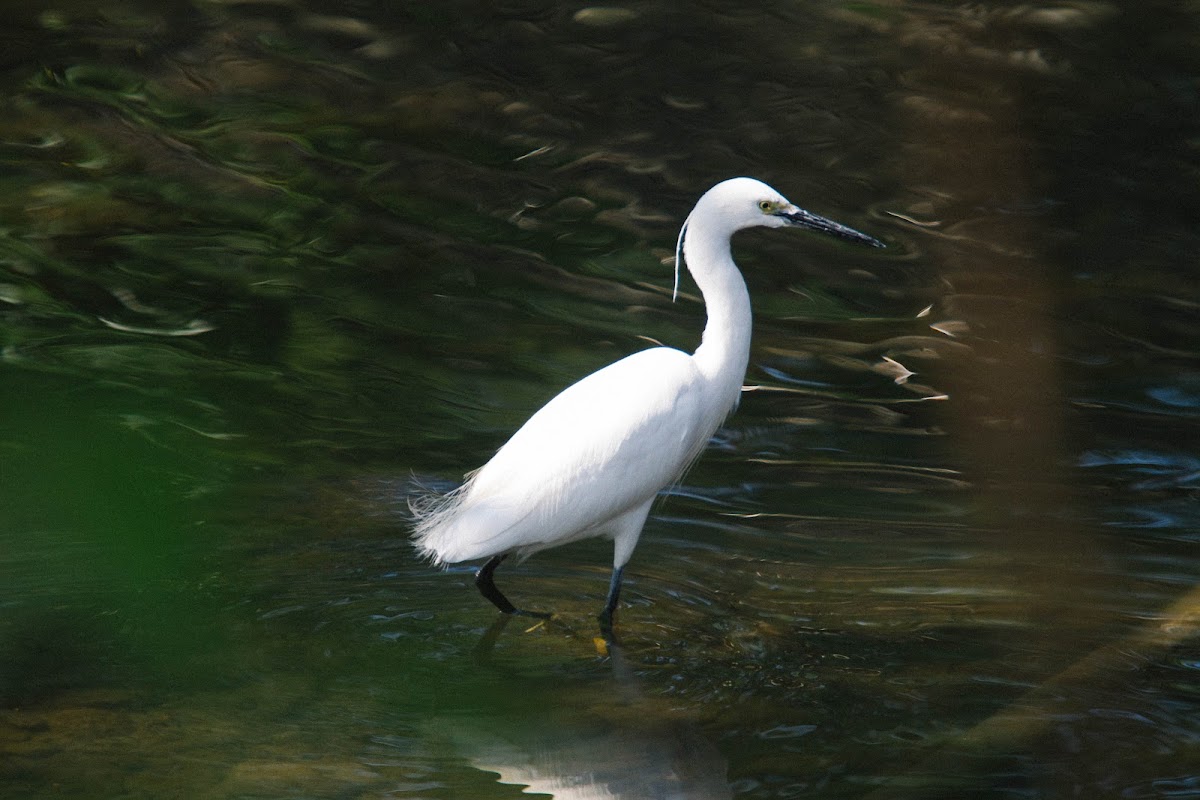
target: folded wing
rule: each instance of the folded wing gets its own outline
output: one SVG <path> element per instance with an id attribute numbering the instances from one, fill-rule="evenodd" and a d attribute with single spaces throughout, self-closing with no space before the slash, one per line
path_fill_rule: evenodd
<path id="1" fill-rule="evenodd" d="M 594 373 L 563 391 L 535 414 L 458 492 L 420 518 L 416 532 L 416 547 L 439 563 L 466 561 L 514 551 L 524 555 L 568 541 L 606 533 L 605 524 L 621 514 L 648 501 L 658 491 L 677 479 L 701 450 L 728 409 L 715 416 L 703 404 L 704 382 L 689 355 L 670 348 L 654 348 L 628 357 Z"/>

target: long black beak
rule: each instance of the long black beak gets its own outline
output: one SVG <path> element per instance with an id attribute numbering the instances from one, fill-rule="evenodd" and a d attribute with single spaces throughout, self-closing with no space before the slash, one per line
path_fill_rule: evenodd
<path id="1" fill-rule="evenodd" d="M 806 228 L 849 241 L 881 248 L 887 247 L 884 243 L 872 237 L 858 231 L 802 209 L 793 207 L 792 209 L 779 211 L 778 215 L 788 220 L 791 224 Z"/>

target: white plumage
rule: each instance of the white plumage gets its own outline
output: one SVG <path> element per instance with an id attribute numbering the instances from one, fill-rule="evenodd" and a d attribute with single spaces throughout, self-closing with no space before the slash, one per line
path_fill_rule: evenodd
<path id="1" fill-rule="evenodd" d="M 868 236 L 795 207 L 769 186 L 751 178 L 735 178 L 718 184 L 701 197 L 681 230 L 680 243 L 688 268 L 705 298 L 708 316 L 701 346 L 691 355 L 665 346 L 635 353 L 588 376 L 563 391 L 532 416 L 495 455 L 458 490 L 431 503 L 415 505 L 415 545 L 422 554 L 441 564 L 490 558 L 475 579 L 483 595 L 507 613 L 521 613 L 495 588 L 491 573 L 510 553 L 524 557 L 541 550 L 595 535 L 614 539 L 614 572 L 601 624 L 608 629 L 618 600 L 621 574 L 633 551 L 656 494 L 679 478 L 737 403 L 748 359 L 752 320 L 748 293 L 730 252 L 731 234 L 746 227 L 798 225 L 878 247 L 882 244 Z"/>

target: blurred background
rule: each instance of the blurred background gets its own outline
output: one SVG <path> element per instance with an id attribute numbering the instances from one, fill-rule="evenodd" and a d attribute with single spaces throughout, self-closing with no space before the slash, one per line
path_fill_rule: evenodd
<path id="1" fill-rule="evenodd" d="M 1200 798 L 1199 557 L 1200 278 L 1200 5 L 1174 2 L 795 2 L 582 4 L 261 0 L 75 2 L 0 4 L 0 796 L 109 798 L 595 798 Z M 469 564 L 441 572 L 417 560 L 408 543 L 407 500 L 419 486 L 450 490 L 563 386 L 653 341 L 694 349 L 705 317 L 692 283 L 671 303 L 674 244 L 682 219 L 708 186 L 736 174 L 762 178 L 798 204 L 887 241 L 875 252 L 796 232 L 748 231 L 734 241 L 757 314 L 746 394 L 701 461 L 657 505 L 627 573 L 617 650 L 600 654 L 593 643 L 612 558 L 608 542 L 579 543 L 500 570 L 497 581 L 517 604 L 557 612 L 548 624 L 503 623 L 472 587 Z"/>

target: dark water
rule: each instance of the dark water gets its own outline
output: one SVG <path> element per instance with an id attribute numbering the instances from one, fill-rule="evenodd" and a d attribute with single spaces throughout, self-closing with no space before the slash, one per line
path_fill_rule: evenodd
<path id="1" fill-rule="evenodd" d="M 412 798 L 597 797 L 1200 798 L 1199 557 L 1200 308 L 1195 254 L 1200 247 L 1200 13 L 1186 4 L 1155 2 L 626 5 L 303 3 L 269 2 L 5 4 L 0 60 L 0 797 Z M 656 509 L 628 571 L 618 649 L 603 657 L 592 640 L 612 554 L 598 541 L 543 554 L 499 576 L 515 600 L 557 612 L 549 623 L 499 626 L 462 567 L 443 573 L 416 561 L 406 541 L 405 500 L 416 481 L 448 489 L 563 385 L 654 340 L 691 349 L 704 319 L 695 294 L 669 302 L 674 235 L 695 198 L 719 178 L 760 176 L 800 204 L 888 241 L 877 253 L 786 231 L 742 233 L 735 247 L 757 310 L 748 394 L 699 464 Z"/>

